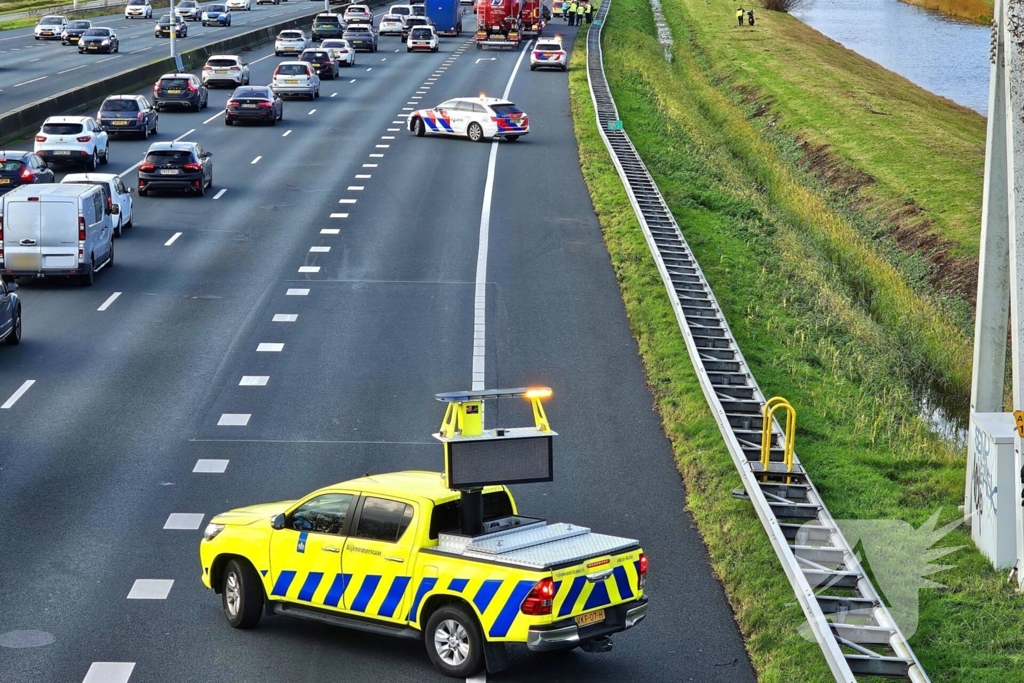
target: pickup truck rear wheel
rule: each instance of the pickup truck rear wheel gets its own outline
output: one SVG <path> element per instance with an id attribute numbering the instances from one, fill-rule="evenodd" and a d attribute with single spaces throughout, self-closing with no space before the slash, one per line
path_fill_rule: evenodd
<path id="1" fill-rule="evenodd" d="M 248 562 L 232 559 L 227 565 L 223 573 L 222 601 L 224 612 L 230 625 L 235 628 L 244 629 L 254 628 L 259 622 L 264 608 L 263 591 L 260 579 L 255 569 Z"/>
<path id="2" fill-rule="evenodd" d="M 466 608 L 456 604 L 439 607 L 429 618 L 425 632 L 425 638 L 428 655 L 436 668 L 447 676 L 464 679 L 479 673 L 484 666 L 483 651 L 483 636 L 476 619 Z"/>

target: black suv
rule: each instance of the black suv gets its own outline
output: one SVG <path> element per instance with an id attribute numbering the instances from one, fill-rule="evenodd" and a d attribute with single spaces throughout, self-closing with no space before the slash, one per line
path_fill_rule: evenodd
<path id="1" fill-rule="evenodd" d="M 338 14 L 327 13 L 317 15 L 314 19 L 311 30 L 313 42 L 318 42 L 326 38 L 341 38 L 346 28 L 346 25 Z"/>
<path id="2" fill-rule="evenodd" d="M 346 30 L 343 35 L 343 39 L 348 41 L 353 50 L 357 51 L 362 50 L 372 52 L 376 52 L 378 47 L 378 39 L 376 31 L 371 26 L 360 24 L 352 24 Z"/>
<path id="3" fill-rule="evenodd" d="M 152 144 L 138 169 L 138 194 L 143 197 L 151 190 L 169 189 L 190 191 L 202 197 L 208 187 L 212 189 L 213 173 L 212 154 L 204 151 L 198 143 L 188 142 L 158 142 Z"/>
<path id="4" fill-rule="evenodd" d="M 170 105 L 184 106 L 195 111 L 205 108 L 208 104 L 208 90 L 198 77 L 190 74 L 166 74 L 160 78 L 154 86 L 154 107 L 158 112 Z"/>
<path id="5" fill-rule="evenodd" d="M 138 135 L 143 139 L 148 139 L 149 135 L 158 133 L 158 113 L 145 97 L 136 95 L 114 95 L 106 98 L 99 108 L 97 119 L 110 136 L 128 134 Z"/>
<path id="6" fill-rule="evenodd" d="M 0 150 L 0 196 L 17 187 L 22 185 L 38 183 L 55 183 L 55 174 L 38 155 L 28 151 L 12 150 Z"/>
<path id="7" fill-rule="evenodd" d="M 301 61 L 309 63 L 320 77 L 333 80 L 339 75 L 339 68 L 337 64 L 328 52 L 324 50 L 304 50 L 298 58 Z"/>

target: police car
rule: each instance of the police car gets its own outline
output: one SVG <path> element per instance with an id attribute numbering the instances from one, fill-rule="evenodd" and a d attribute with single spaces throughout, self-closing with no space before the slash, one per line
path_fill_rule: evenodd
<path id="1" fill-rule="evenodd" d="M 530 70 L 534 71 L 541 68 L 555 68 L 563 71 L 567 70 L 567 53 L 562 43 L 561 37 L 557 36 L 553 38 L 539 38 L 531 53 L 530 58 Z"/>
<path id="2" fill-rule="evenodd" d="M 419 137 L 429 134 L 464 136 L 475 142 L 502 137 L 512 142 L 529 133 L 529 116 L 507 99 L 480 97 L 449 99 L 434 108 L 414 111 L 408 119 L 407 128 Z"/>

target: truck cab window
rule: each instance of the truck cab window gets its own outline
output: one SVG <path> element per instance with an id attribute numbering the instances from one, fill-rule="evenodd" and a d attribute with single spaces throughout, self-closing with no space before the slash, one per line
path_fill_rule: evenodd
<path id="1" fill-rule="evenodd" d="M 304 531 L 340 535 L 353 497 L 351 494 L 331 493 L 319 496 L 306 502 L 289 515 L 286 526 L 297 531 Z"/>
<path id="2" fill-rule="evenodd" d="M 364 501 L 354 537 L 391 542 L 398 542 L 413 519 L 413 506 L 401 502 L 371 497 L 367 497 Z"/>

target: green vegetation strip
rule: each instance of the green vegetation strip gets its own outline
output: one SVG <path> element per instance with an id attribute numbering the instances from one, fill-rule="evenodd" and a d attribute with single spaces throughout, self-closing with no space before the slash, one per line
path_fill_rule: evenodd
<path id="1" fill-rule="evenodd" d="M 94 10 L 65 13 L 69 20 L 86 19 L 115 15 L 124 10 L 120 5 L 104 8 L 98 8 Z M 29 27 L 33 27 L 40 21 L 38 16 L 0 22 L 0 31 Z M 169 8 L 169 0 L 151 0 L 151 4 L 154 10 Z M 137 20 L 143 23 L 155 22 L 159 15 L 154 15 L 154 20 Z"/>
<path id="2" fill-rule="evenodd" d="M 664 4 L 676 40 L 672 65 L 665 61 L 649 5 L 643 0 L 616 0 L 604 29 L 605 67 L 625 128 L 651 171 L 704 270 L 741 348 L 766 394 L 786 396 L 799 411 L 797 450 L 836 519 L 899 519 L 917 526 L 942 507 L 942 522 L 955 518 L 963 497 L 964 455 L 926 430 L 911 384 L 921 365 L 951 363 L 940 370 L 969 372 L 969 357 L 956 350 L 962 336 L 906 282 L 873 244 L 851 226 L 851 217 L 837 208 L 830 191 L 803 171 L 805 160 L 750 108 L 719 75 L 720 64 L 696 35 L 688 34 L 689 9 L 706 1 L 666 0 Z M 697 381 L 663 285 L 619 179 L 597 131 L 586 78 L 583 38 L 571 58 L 570 91 L 582 166 L 655 399 L 688 491 L 687 504 L 708 546 L 714 568 L 724 585 L 762 681 L 828 681 L 832 679 L 817 646 L 796 634 L 804 619 L 762 528 L 749 505 L 730 496 L 740 482 Z M 930 577 L 947 588 L 922 590 L 919 622 L 911 643 L 933 681 L 1024 682 L 1024 599 L 972 548 L 967 532 L 958 529 L 939 544 L 966 547 L 943 559 L 954 567 Z M 727 67 L 735 71 L 763 68 L 749 55 L 736 54 Z M 783 52 L 804 50 L 781 39 L 771 49 Z M 794 107 L 779 95 L 772 106 Z M 758 25 L 789 18 L 764 16 Z M 807 85 L 828 91 L 829 80 Z M 878 105 L 892 106 L 879 94 Z"/>

